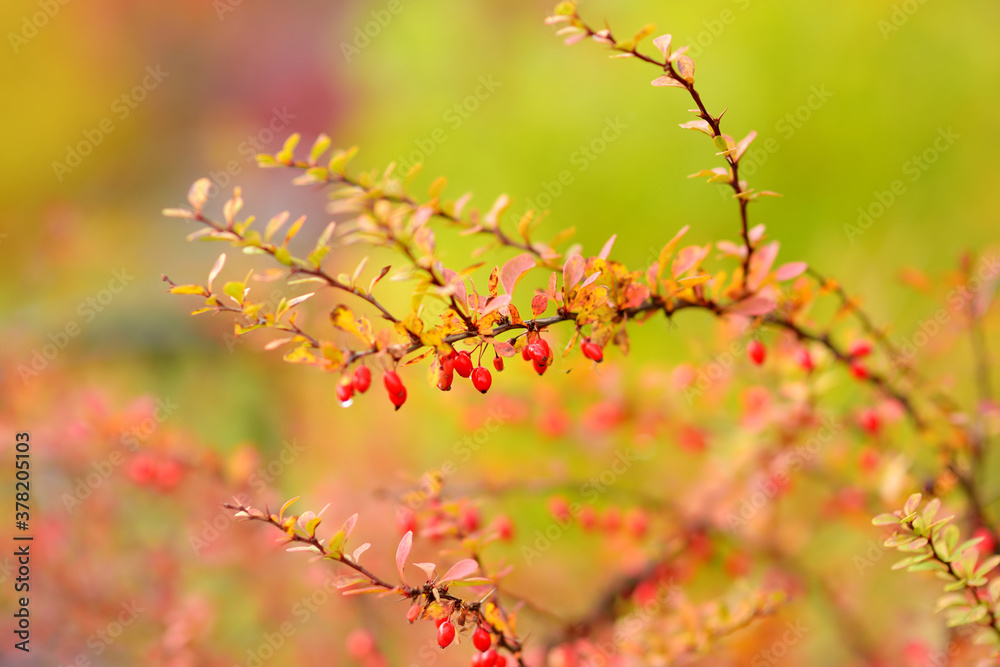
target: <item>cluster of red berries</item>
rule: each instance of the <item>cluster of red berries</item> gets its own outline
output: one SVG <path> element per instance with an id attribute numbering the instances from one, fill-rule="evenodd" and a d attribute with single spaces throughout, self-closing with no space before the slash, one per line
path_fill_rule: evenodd
<path id="1" fill-rule="evenodd" d="M 473 655 L 471 661 L 472 667 L 505 667 L 507 662 L 506 657 L 499 654 L 492 646 L 492 638 L 490 634 L 483 626 L 479 625 L 474 632 L 472 638 L 473 644 L 479 652 Z M 446 617 L 442 617 L 436 620 L 437 628 L 437 643 L 442 648 L 446 648 L 454 641 L 456 634 L 455 625 Z"/>
<path id="2" fill-rule="evenodd" d="M 139 486 L 151 487 L 164 492 L 170 491 L 182 481 L 184 474 L 184 466 L 175 459 L 163 459 L 144 453 L 135 456 L 129 465 L 128 472 L 130 479 Z"/>
<path id="3" fill-rule="evenodd" d="M 484 365 L 475 366 L 470 351 L 452 351 L 436 358 L 437 387 L 443 391 L 451 391 L 455 373 L 466 379 L 470 379 L 477 390 L 485 395 L 492 386 L 492 375 Z M 337 398 L 345 408 L 350 406 L 355 393 L 365 393 L 371 385 L 372 377 L 370 369 L 365 366 L 359 366 L 352 375 L 343 377 L 336 388 Z M 547 341 L 536 333 L 528 333 L 528 342 L 522 351 L 523 359 L 532 363 L 535 370 L 541 376 L 554 361 L 553 351 Z M 405 403 L 407 392 L 396 371 L 386 371 L 383 380 L 391 401 L 397 410 Z M 595 362 L 603 362 L 603 349 L 588 338 L 581 343 L 581 350 L 585 357 Z M 505 366 L 502 356 L 494 356 L 493 367 L 498 372 L 503 371 Z"/>
<path id="4" fill-rule="evenodd" d="M 871 377 L 867 368 L 860 360 L 873 352 L 871 343 L 863 339 L 852 342 L 848 350 L 850 372 L 854 377 L 860 380 L 865 380 Z M 753 339 L 748 344 L 746 350 L 749 360 L 756 365 L 762 365 L 766 359 L 767 353 L 766 347 L 758 339 Z M 809 374 L 816 368 L 811 354 L 807 348 L 800 347 L 795 350 L 794 359 L 798 366 Z"/>

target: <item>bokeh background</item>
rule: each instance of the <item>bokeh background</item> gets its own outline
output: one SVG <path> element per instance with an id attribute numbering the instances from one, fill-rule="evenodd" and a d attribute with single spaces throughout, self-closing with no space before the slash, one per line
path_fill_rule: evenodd
<path id="1" fill-rule="evenodd" d="M 295 633 L 266 664 L 346 664 L 344 637 L 358 626 L 374 629 L 391 664 L 431 664 L 416 653 L 428 629 L 403 627 L 401 610 L 330 597 L 303 618 L 297 605 L 322 585 L 324 568 L 273 550 L 270 533 L 241 526 L 206 527 L 223 516 L 218 503 L 239 492 L 262 504 L 302 494 L 304 508 L 329 507 L 334 523 L 358 510 L 374 562 L 390 567 L 396 536 L 392 495 L 455 454 L 455 444 L 499 411 L 508 417 L 450 483 L 457 493 L 480 494 L 483 514 L 510 513 L 526 538 L 550 521 L 531 480 L 584 478 L 606 467 L 622 443 L 645 441 L 657 462 L 702 467 L 677 438 L 685 403 L 669 392 L 671 369 L 684 360 L 708 358 L 718 335 L 707 320 L 653 321 L 634 334 L 630 362 L 613 357 L 600 376 L 579 373 L 540 385 L 520 368 L 486 401 L 470 390 L 441 397 L 414 381 L 409 405 L 396 415 L 375 399 L 342 411 L 333 397 L 334 379 L 262 352 L 263 340 L 233 341 L 229 321 L 187 317 L 193 303 L 164 294 L 161 273 L 179 282 L 202 282 L 220 248 L 184 242 L 194 226 L 159 216 L 161 208 L 181 205 L 191 181 L 209 175 L 225 192 L 242 185 L 248 209 L 264 220 L 282 209 L 310 215 L 303 236 L 312 238 L 328 222 L 323 192 L 290 186 L 287 174 L 254 167 L 254 143 L 273 153 L 290 132 L 302 132 L 306 144 L 324 131 L 340 146 L 362 146 L 354 166 L 368 169 L 423 153 L 422 185 L 447 174 L 450 192 L 474 191 L 480 207 L 507 192 L 520 212 L 529 199 L 550 209 L 546 230 L 576 226 L 576 239 L 593 254 L 615 232 L 615 259 L 644 267 L 678 228 L 689 223 L 695 243 L 736 237 L 735 207 L 717 188 L 684 176 L 716 165 L 705 136 L 677 129 L 691 103 L 677 91 L 648 86 L 655 73 L 635 62 L 611 60 L 592 43 L 565 48 L 543 23 L 549 2 L 258 2 L 15 1 L 3 4 L 3 158 L 0 162 L 0 425 L 6 453 L 16 432 L 30 430 L 36 458 L 32 654 L 18 655 L 5 638 L 0 655 L 5 664 L 100 664 L 244 665 L 281 623 L 292 621 Z M 585 0 L 580 12 L 626 36 L 650 21 L 693 48 L 699 87 L 711 111 L 729 108 L 723 125 L 736 136 L 754 129 L 776 149 L 760 157 L 750 183 L 786 195 L 756 206 L 753 215 L 781 242 L 783 260 L 801 259 L 841 280 L 897 336 L 906 336 L 937 308 L 940 284 L 897 280 L 907 267 L 934 276 L 955 266 L 959 254 L 995 245 L 1000 55 L 998 3 L 725 1 L 621 3 Z M 516 544 L 496 547 L 495 555 L 520 567 L 513 586 L 572 616 L 584 608 L 615 562 L 639 559 L 647 545 L 573 533 L 527 568 Z M 930 602 L 879 614 L 905 582 L 883 572 L 840 584 L 859 595 L 860 635 L 903 649 L 911 637 L 940 637 L 938 624 L 922 627 Z M 853 658 L 808 595 L 790 614 L 812 629 L 783 659 L 789 664 L 845 664 Z M 825 559 L 848 561 L 875 538 L 862 511 L 852 532 L 827 535 L 806 521 L 796 525 L 797 543 L 818 539 Z M 632 469 L 625 489 L 650 489 L 683 503 L 685 485 L 665 489 L 662 465 Z M 968 357 L 938 358 L 924 359 L 928 369 L 952 372 L 956 399 L 968 400 Z M 705 432 L 732 433 L 738 398 L 723 393 L 715 411 L 704 411 Z M 848 227 L 898 179 L 906 191 L 857 234 Z M 136 482 L 136 456 L 167 468 L 159 484 Z M 445 253 L 462 266 L 472 244 L 441 233 Z M 142 610 L 109 641 L 100 638 L 133 600 Z M 614 137 L 593 160 L 578 152 L 611 126 Z M 10 561 L 3 559 L 3 608 L 12 604 Z M 350 271 L 362 255 L 353 249 L 330 258 Z M 564 170 L 573 178 L 558 196 L 544 197 Z M 283 458 L 287 461 L 264 483 L 254 471 Z M 431 661 L 462 665 L 468 657 L 440 654 Z M 111 468 L 87 494 L 87 475 Z M 227 271 L 238 276 L 247 264 L 233 256 Z M 139 428 L 135 452 L 122 438 Z M 633 498 L 605 498 L 627 511 Z"/>

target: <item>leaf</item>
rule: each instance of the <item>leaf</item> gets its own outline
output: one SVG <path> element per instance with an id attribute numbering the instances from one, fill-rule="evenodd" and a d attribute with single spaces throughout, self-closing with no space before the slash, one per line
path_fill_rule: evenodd
<path id="1" fill-rule="evenodd" d="M 659 254 L 658 260 L 657 281 L 661 279 L 672 257 L 679 242 L 689 229 L 689 225 L 685 225 L 664 247 Z"/>
<path id="2" fill-rule="evenodd" d="M 598 256 L 601 259 L 605 260 L 608 258 L 617 238 L 617 234 L 613 234 L 605 244 L 602 249 Z"/>
<path id="3" fill-rule="evenodd" d="M 919 505 L 922 499 L 922 495 L 919 493 L 914 493 L 909 497 L 904 506 L 902 515 L 907 516 L 914 513 L 914 512 Z"/>
<path id="4" fill-rule="evenodd" d="M 308 293 L 291 299 L 286 302 L 285 307 L 286 311 L 299 304 L 307 300 L 316 293 Z"/>
<path id="5" fill-rule="evenodd" d="M 482 315 L 487 315 L 501 308 L 509 306 L 511 299 L 511 295 L 508 294 L 502 295 L 492 298 L 483 310 Z"/>
<path id="6" fill-rule="evenodd" d="M 376 285 L 380 280 L 386 276 L 391 269 L 391 266 L 387 265 L 381 269 L 378 275 L 374 278 L 370 284 L 368 290 L 370 294 Z"/>
<path id="7" fill-rule="evenodd" d="M 518 280 L 528 271 L 536 266 L 534 258 L 528 253 L 523 253 L 506 262 L 501 269 L 499 278 L 504 290 L 506 294 L 513 295 Z"/>
<path id="8" fill-rule="evenodd" d="M 293 161 L 294 157 L 294 151 L 300 140 L 300 135 L 296 133 L 288 137 L 284 143 L 282 149 L 275 155 L 275 159 L 282 164 L 290 165 Z"/>
<path id="9" fill-rule="evenodd" d="M 638 283 L 630 283 L 625 290 L 625 296 L 626 300 L 622 307 L 626 308 L 635 308 L 643 304 L 650 296 L 650 288 L 646 285 Z"/>
<path id="10" fill-rule="evenodd" d="M 316 165 L 323 153 L 325 153 L 329 148 L 332 143 L 330 137 L 323 133 L 321 133 L 317 138 L 310 152 L 309 161 L 310 165 Z"/>
<path id="11" fill-rule="evenodd" d="M 421 569 L 425 574 L 428 581 L 433 580 L 434 574 L 436 570 L 436 564 L 432 563 L 414 563 L 413 565 Z"/>
<path id="12" fill-rule="evenodd" d="M 358 520 L 359 515 L 355 513 L 346 520 L 343 525 L 341 529 L 345 534 L 345 537 L 349 537 L 353 531 L 354 528 Z"/>
<path id="13" fill-rule="evenodd" d="M 563 271 L 563 287 L 564 293 L 568 294 L 582 279 L 585 271 L 585 259 L 579 254 L 572 254 L 566 260 Z"/>
<path id="14" fill-rule="evenodd" d="M 477 571 L 479 567 L 477 562 L 472 559 L 464 559 L 454 564 L 438 582 L 441 585 L 454 580 L 463 579 L 471 575 Z"/>
<path id="15" fill-rule="evenodd" d="M 899 518 L 893 514 L 884 513 L 878 515 L 872 519 L 872 524 L 876 526 L 897 525 L 900 523 Z"/>
<path id="16" fill-rule="evenodd" d="M 356 563 L 358 563 L 361 555 L 371 547 L 371 543 L 364 543 L 355 550 L 352 555 L 352 560 Z"/>
<path id="17" fill-rule="evenodd" d="M 690 57 L 683 55 L 676 60 L 677 71 L 681 78 L 689 83 L 693 83 L 694 79 L 695 66 L 693 61 Z"/>
<path id="18" fill-rule="evenodd" d="M 190 187 L 188 195 L 188 200 L 195 212 L 200 213 L 208 199 L 209 192 L 212 185 L 211 181 L 207 178 L 200 178 Z"/>
<path id="19" fill-rule="evenodd" d="M 397 570 L 401 580 L 405 585 L 409 586 L 404 573 L 404 569 L 408 559 L 412 546 L 413 535 L 412 531 L 408 531 L 402 538 L 398 546 L 396 554 L 396 560 Z"/>
<path id="20" fill-rule="evenodd" d="M 653 42 L 654 46 L 661 52 L 665 59 L 669 57 L 670 49 L 672 38 L 672 34 L 664 34 L 654 39 Z"/>
<path id="21" fill-rule="evenodd" d="M 537 294 L 532 299 L 531 305 L 533 317 L 537 318 L 543 314 L 547 308 L 549 299 L 545 294 Z"/>
<path id="22" fill-rule="evenodd" d="M 516 352 L 515 348 L 511 343 L 504 341 L 499 341 L 493 340 L 493 346 L 497 354 L 502 357 L 507 357 L 507 358 L 515 356 Z"/>
<path id="23" fill-rule="evenodd" d="M 270 242 L 273 236 L 287 221 L 290 216 L 289 211 L 284 211 L 273 217 L 267 224 L 265 228 L 264 238 L 266 242 Z"/>
<path id="24" fill-rule="evenodd" d="M 686 88 L 685 84 L 670 76 L 664 75 L 652 81 L 651 85 L 658 87 L 671 87 Z"/>
<path id="25" fill-rule="evenodd" d="M 197 295 L 208 296 L 208 293 L 204 287 L 199 285 L 190 284 L 188 285 L 178 285 L 170 288 L 169 292 L 173 294 L 190 295 Z"/>
<path id="26" fill-rule="evenodd" d="M 301 497 L 296 497 L 292 498 L 285 502 L 280 509 L 278 514 L 279 520 L 284 518 L 284 512 Z"/>
<path id="27" fill-rule="evenodd" d="M 780 266 L 775 272 L 775 279 L 780 282 L 788 281 L 797 277 L 806 271 L 809 266 L 804 262 L 792 262 Z"/>
<path id="28" fill-rule="evenodd" d="M 777 304 L 772 300 L 760 297 L 752 297 L 737 303 L 730 307 L 726 308 L 726 314 L 733 314 L 751 316 L 761 316 L 771 312 L 776 308 Z"/>
<path id="29" fill-rule="evenodd" d="M 702 118 L 678 125 L 683 129 L 689 129 L 702 132 L 711 137 L 714 137 L 714 132 L 710 124 Z M 716 173 L 707 170 L 703 170 L 694 176 L 702 176 Z"/>
<path id="30" fill-rule="evenodd" d="M 756 131 L 751 131 L 746 137 L 737 144 L 733 159 L 737 162 L 740 159 L 747 149 L 757 136 Z"/>

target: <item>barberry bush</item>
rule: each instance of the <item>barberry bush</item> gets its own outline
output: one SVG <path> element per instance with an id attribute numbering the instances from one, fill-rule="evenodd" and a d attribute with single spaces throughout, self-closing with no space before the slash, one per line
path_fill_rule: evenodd
<path id="1" fill-rule="evenodd" d="M 615 260 L 615 236 L 631 230 L 617 221 L 584 221 L 614 230 L 601 249 L 573 245 L 573 229 L 557 229 L 542 210 L 511 218 L 512 200 L 506 194 L 477 209 L 468 194 L 451 196 L 444 176 L 419 191 L 420 167 L 355 170 L 356 149 L 334 151 L 325 135 L 305 149 L 293 134 L 277 154 L 257 156 L 260 168 L 290 171 L 311 198 L 324 191 L 335 220 L 304 244 L 305 218 L 286 212 L 262 222 L 247 214 L 239 187 L 218 213 L 209 210 L 209 180 L 192 185 L 186 206 L 163 213 L 199 224 L 189 240 L 222 242 L 263 262 L 247 274 L 225 278 L 227 253 L 220 254 L 204 282 L 168 282 L 169 292 L 198 300 L 194 313 L 233 317 L 235 338 L 266 335 L 265 349 L 329 375 L 329 406 L 379 402 L 387 419 L 411 406 L 413 393 L 441 392 L 432 409 L 446 411 L 456 387 L 491 396 L 524 384 L 523 376 L 593 396 L 596 406 L 585 417 L 587 429 L 609 431 L 629 417 L 637 426 L 620 440 L 613 462 L 581 484 L 538 476 L 519 487 L 552 517 L 544 529 L 526 535 L 504 512 L 483 516 L 484 499 L 512 490 L 485 486 L 470 494 L 452 486 L 453 465 L 425 472 L 413 488 L 393 490 L 399 544 L 373 545 L 352 537 L 362 519 L 347 506 L 300 510 L 294 498 L 277 508 L 245 499 L 225 503 L 232 515 L 269 531 L 291 551 L 329 563 L 342 594 L 401 601 L 399 620 L 420 625 L 435 645 L 476 665 L 673 664 L 700 656 L 740 655 L 739 664 L 778 664 L 807 631 L 773 619 L 804 598 L 821 599 L 823 634 L 833 636 L 843 664 L 934 664 L 937 649 L 956 659 L 990 660 L 1000 643 L 995 517 L 986 462 L 1000 412 L 992 396 L 987 346 L 998 273 L 971 253 L 939 285 L 957 315 L 920 342 L 901 347 L 827 268 L 784 256 L 762 222 L 779 195 L 747 181 L 741 169 L 757 134 L 729 135 L 730 118 L 717 100 L 703 99 L 689 49 L 648 25 L 630 37 L 588 23 L 573 2 L 561 2 L 547 21 L 568 46 L 587 41 L 645 68 L 670 114 L 685 103 L 694 117 L 679 126 L 705 135 L 705 168 L 689 177 L 729 188 L 734 225 L 731 239 L 704 239 L 696 224 L 664 228 L 660 251 L 643 267 Z M 680 365 L 654 383 L 657 390 L 615 402 L 633 337 L 646 322 L 666 317 L 680 341 L 699 311 L 713 322 L 713 354 Z M 540 588 L 551 596 L 584 595 L 584 613 L 566 616 L 556 602 L 508 583 L 575 527 L 613 545 L 616 563 L 599 580 L 570 572 Z M 974 368 L 967 391 L 924 376 L 916 363 L 920 346 L 960 355 L 953 347 L 968 340 Z M 907 598 L 892 608 L 909 629 L 887 641 L 865 616 L 873 573 Z M 361 665 L 383 664 L 387 658 L 375 627 L 351 635 L 347 650 Z M 550 394 L 538 429 L 558 435 L 572 418 Z M 436 241 L 446 233 L 479 241 L 471 257 L 445 254 Z M 640 464 L 648 478 L 642 488 L 615 487 L 614 480 Z M 524 558 L 516 567 L 494 553 L 507 542 Z M 337 468 L 351 467 L 353 443 L 342 441 Z M 284 296 L 262 298 L 260 284 L 285 283 Z M 891 548 L 904 553 L 891 572 L 880 565 Z M 358 264 L 340 264 L 349 245 L 365 255 Z M 709 580 L 699 575 L 714 569 L 725 576 Z"/>

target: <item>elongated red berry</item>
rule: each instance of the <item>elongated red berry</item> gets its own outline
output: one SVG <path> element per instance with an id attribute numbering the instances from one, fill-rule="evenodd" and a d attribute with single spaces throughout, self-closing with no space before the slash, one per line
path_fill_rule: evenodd
<path id="1" fill-rule="evenodd" d="M 868 380 L 869 374 L 867 367 L 862 363 L 858 361 L 853 361 L 850 365 L 851 372 L 854 377 L 860 380 Z"/>
<path id="2" fill-rule="evenodd" d="M 498 372 L 504 371 L 504 362 L 502 357 L 496 356 L 493 361 L 494 368 Z"/>
<path id="3" fill-rule="evenodd" d="M 498 655 L 495 649 L 490 648 L 482 653 L 481 667 L 496 667 Z"/>
<path id="4" fill-rule="evenodd" d="M 747 346 L 747 354 L 750 361 L 756 365 L 760 365 L 764 363 L 766 356 L 766 347 L 759 341 L 755 339 L 749 342 Z"/>
<path id="5" fill-rule="evenodd" d="M 407 397 L 407 392 L 404 387 L 401 392 L 392 394 L 390 394 L 390 399 L 396 410 L 398 411 L 402 406 L 405 402 Z"/>
<path id="6" fill-rule="evenodd" d="M 350 404 L 354 393 L 354 386 L 349 382 L 346 383 L 342 382 L 337 385 L 336 393 L 338 399 L 345 408 Z"/>
<path id="7" fill-rule="evenodd" d="M 449 621 L 446 621 L 438 627 L 437 638 L 438 645 L 442 648 L 445 648 L 451 644 L 455 637 L 456 632 L 453 624 Z"/>
<path id="8" fill-rule="evenodd" d="M 475 369 L 472 373 L 472 380 L 475 388 L 484 394 L 488 391 L 492 383 L 492 378 L 490 372 L 485 367 L 481 366 Z"/>
<path id="9" fill-rule="evenodd" d="M 398 375 L 395 371 L 389 371 L 384 374 L 383 380 L 385 388 L 390 394 L 399 393 L 405 391 L 405 388 Z"/>
<path id="10" fill-rule="evenodd" d="M 454 361 L 454 369 L 462 378 L 469 378 L 473 370 L 473 363 L 470 355 L 467 351 L 463 351 L 458 353 L 458 354 Z"/>
<path id="11" fill-rule="evenodd" d="M 581 350 L 585 357 L 599 363 L 603 361 L 603 351 L 601 347 L 587 340 L 581 344 Z"/>
<path id="12" fill-rule="evenodd" d="M 879 433 L 881 426 L 881 421 L 877 412 L 872 409 L 868 408 L 861 411 L 858 416 L 859 425 L 866 431 L 872 435 L 876 435 Z"/>
<path id="13" fill-rule="evenodd" d="M 848 353 L 851 357 L 858 358 L 862 358 L 868 356 L 872 351 L 872 344 L 867 340 L 863 339 L 859 339 L 852 342 L 849 347 Z"/>
<path id="14" fill-rule="evenodd" d="M 439 368 L 437 385 L 440 390 L 445 391 L 450 391 L 453 383 L 454 365 L 453 356 L 449 355 L 439 359 Z"/>
<path id="15" fill-rule="evenodd" d="M 438 628 L 445 622 L 449 620 L 447 616 L 442 616 L 435 619 L 435 624 Z"/>
<path id="16" fill-rule="evenodd" d="M 507 658 L 504 656 L 498 653 L 493 667 L 505 667 L 507 663 Z"/>
<path id="17" fill-rule="evenodd" d="M 471 658 L 470 663 L 471 667 L 482 667 L 483 661 L 483 653 L 474 653 Z"/>
<path id="18" fill-rule="evenodd" d="M 354 390 L 360 393 L 365 393 L 370 387 L 372 378 L 370 369 L 366 366 L 360 366 L 354 371 L 352 382 Z"/>
<path id="19" fill-rule="evenodd" d="M 478 626 L 473 635 L 473 643 L 476 649 L 482 652 L 488 651 L 492 644 L 492 638 L 489 632 L 481 626 Z"/>
<path id="20" fill-rule="evenodd" d="M 811 355 L 807 349 L 803 348 L 796 349 L 795 358 L 798 365 L 807 372 L 812 372 L 814 369 L 814 364 Z"/>
<path id="21" fill-rule="evenodd" d="M 543 365 L 547 365 L 548 359 L 548 347 L 542 338 L 528 345 L 527 349 L 529 355 L 532 360 Z"/>
<path id="22" fill-rule="evenodd" d="M 540 376 L 544 374 L 547 368 L 546 364 L 542 364 L 535 360 L 532 360 L 533 367 L 536 372 Z"/>
<path id="23" fill-rule="evenodd" d="M 528 346 L 525 346 L 522 350 L 521 354 L 522 358 L 526 361 L 532 361 L 528 348 Z"/>

